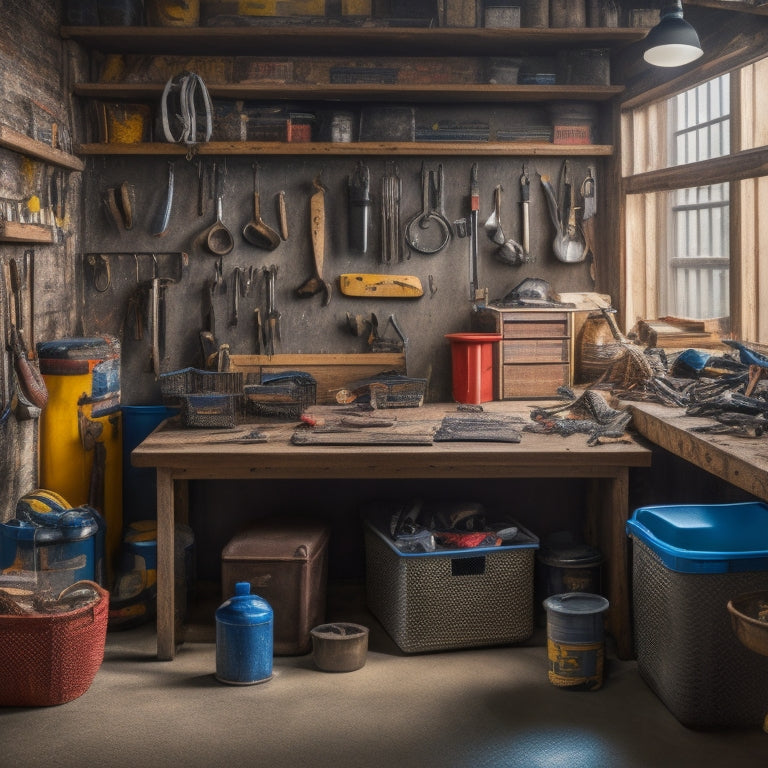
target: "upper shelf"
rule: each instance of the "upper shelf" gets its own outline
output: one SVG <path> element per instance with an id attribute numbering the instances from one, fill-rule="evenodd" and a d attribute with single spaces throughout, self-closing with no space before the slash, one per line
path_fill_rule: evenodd
<path id="1" fill-rule="evenodd" d="M 206 87 L 213 98 L 288 100 L 376 101 L 434 102 L 522 102 L 568 100 L 606 101 L 623 92 L 624 86 L 590 85 L 512 85 L 478 84 L 393 85 L 385 84 L 260 84 L 239 84 L 211 84 Z M 154 83 L 79 83 L 73 88 L 76 95 L 93 98 L 157 99 L 162 95 L 164 84 Z"/>
<path id="2" fill-rule="evenodd" d="M 396 155 L 436 156 L 440 155 L 465 156 L 610 156 L 613 151 L 612 145 L 567 145 L 542 142 L 441 142 L 434 141 L 412 142 L 279 142 L 218 141 L 196 144 L 194 153 L 202 155 L 346 156 L 353 155 L 385 156 Z M 135 156 L 166 155 L 188 155 L 188 148 L 183 145 L 159 142 L 126 144 L 110 143 L 89 143 L 78 146 L 78 153 L 82 155 L 131 155 Z"/>
<path id="3" fill-rule="evenodd" d="M 239 27 L 81 27 L 69 26 L 60 28 L 62 37 L 75 40 L 92 49 L 115 53 L 168 55 L 329 56 L 361 55 L 374 56 L 512 56 L 579 47 L 619 48 L 644 38 L 648 30 L 633 28 L 506 29 L 490 28 L 472 28 L 324 27 L 284 25 L 255 25 Z"/>
<path id="4" fill-rule="evenodd" d="M 0 146 L 13 150 L 21 154 L 55 165 L 77 171 L 82 171 L 85 167 L 82 160 L 68 153 L 31 138 L 6 126 L 0 125 Z"/>

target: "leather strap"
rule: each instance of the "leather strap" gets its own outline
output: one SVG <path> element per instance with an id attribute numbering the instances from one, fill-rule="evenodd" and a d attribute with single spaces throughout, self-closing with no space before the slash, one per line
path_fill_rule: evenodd
<path id="1" fill-rule="evenodd" d="M 194 73 L 185 72 L 167 81 L 162 96 L 161 109 L 163 133 L 166 141 L 173 143 L 182 143 L 190 147 L 201 141 L 208 142 L 212 134 L 212 102 L 206 86 L 201 78 Z M 204 115 L 204 130 L 200 139 L 198 137 L 199 114 Z"/>

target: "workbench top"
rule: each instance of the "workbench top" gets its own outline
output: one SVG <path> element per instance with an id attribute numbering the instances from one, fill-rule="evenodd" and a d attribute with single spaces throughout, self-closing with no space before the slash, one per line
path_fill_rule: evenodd
<path id="1" fill-rule="evenodd" d="M 651 450 L 632 439 L 588 447 L 586 434 L 563 436 L 522 432 L 520 443 L 475 441 L 434 442 L 425 445 L 411 444 L 293 445 L 290 440 L 295 430 L 302 429 L 299 422 L 270 419 L 249 420 L 232 429 L 201 429 L 183 428 L 174 417 L 163 423 L 132 452 L 132 464 L 138 467 L 161 467 L 172 470 L 174 475 L 200 479 L 216 477 L 267 478 L 431 478 L 465 476 L 478 477 L 561 477 L 571 475 L 569 468 L 579 468 L 572 476 L 604 477 L 619 467 L 650 466 Z M 429 404 L 420 407 L 378 410 L 371 415 L 397 420 L 393 426 L 373 429 L 381 433 L 412 435 L 432 435 L 446 416 L 473 416 L 480 415 L 458 410 L 456 404 Z M 520 426 L 530 422 L 530 410 L 548 403 L 491 402 L 483 405 L 483 413 L 490 417 L 521 418 Z M 308 412 L 320 422 L 333 423 L 345 412 L 341 406 L 313 406 Z M 266 435 L 266 442 L 253 441 L 254 432 Z M 363 437 L 367 428 L 361 427 L 358 432 Z"/>
<path id="2" fill-rule="evenodd" d="M 765 501 L 768 501 L 768 438 L 748 438 L 725 434 L 692 433 L 691 428 L 717 424 L 714 419 L 703 417 L 686 416 L 685 408 L 667 406 L 646 402 L 627 403 L 633 414 L 632 424 L 638 433 L 653 443 Z"/>

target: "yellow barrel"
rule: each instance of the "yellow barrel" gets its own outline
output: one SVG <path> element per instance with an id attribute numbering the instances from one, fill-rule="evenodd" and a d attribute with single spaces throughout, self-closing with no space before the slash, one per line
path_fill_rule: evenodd
<path id="1" fill-rule="evenodd" d="M 73 507 L 88 503 L 100 512 L 106 523 L 105 549 L 106 583 L 111 584 L 122 538 L 122 451 L 120 397 L 120 342 L 114 337 L 70 338 L 38 343 L 37 348 L 40 367 L 49 395 L 48 402 L 40 417 L 39 485 L 62 495 Z"/>

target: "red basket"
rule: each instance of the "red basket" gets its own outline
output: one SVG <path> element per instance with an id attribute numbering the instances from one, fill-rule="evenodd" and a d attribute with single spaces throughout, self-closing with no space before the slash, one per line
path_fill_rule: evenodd
<path id="1" fill-rule="evenodd" d="M 103 660 L 108 620 L 109 593 L 95 583 L 90 583 L 100 594 L 100 600 L 93 605 L 60 614 L 37 614 L 0 616 L 0 706 L 46 706 L 62 704 L 80 696 L 88 690 Z"/>

